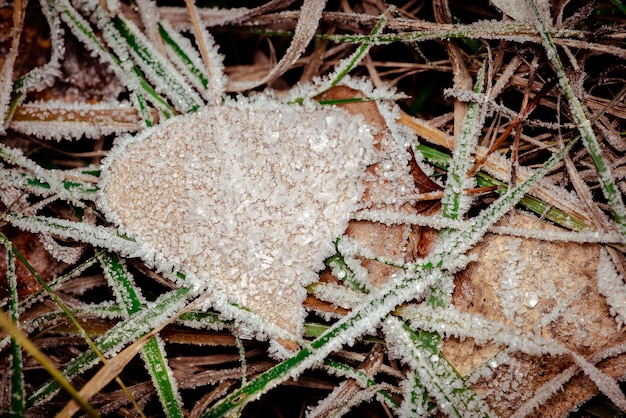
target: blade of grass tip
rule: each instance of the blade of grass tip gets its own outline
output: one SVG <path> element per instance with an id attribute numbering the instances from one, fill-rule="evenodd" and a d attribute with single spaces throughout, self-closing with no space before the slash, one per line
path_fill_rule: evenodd
<path id="1" fill-rule="evenodd" d="M 100 417 L 97 412 L 87 401 L 82 398 L 78 392 L 59 370 L 54 367 L 53 361 L 44 353 L 35 346 L 22 331 L 18 329 L 8 316 L 0 309 L 0 326 L 16 340 L 22 348 L 26 351 L 39 363 L 46 369 L 50 375 L 62 388 L 66 390 L 71 397 L 76 400 L 85 413 L 93 417 Z"/>
<path id="2" fill-rule="evenodd" d="M 605 197 L 611 207 L 616 224 L 622 236 L 626 237 L 626 208 L 622 199 L 621 194 L 617 188 L 609 166 L 604 158 L 590 121 L 586 116 L 583 105 L 576 95 L 570 83 L 551 35 L 534 0 L 525 0 L 533 14 L 537 28 L 541 35 L 548 58 L 553 65 L 557 74 L 560 87 L 568 102 L 574 119 L 580 132 L 583 142 L 591 157 L 599 176 L 599 180 Z"/>
<path id="3" fill-rule="evenodd" d="M 22 350 L 16 339 L 12 337 L 11 342 L 11 361 L 12 365 L 11 380 L 11 416 L 25 416 L 25 401 L 23 371 L 22 354 Z M 9 290 L 9 315 L 14 324 L 19 328 L 19 310 L 17 280 L 15 266 L 15 255 L 11 247 L 7 246 L 5 242 L 6 252 L 6 276 L 8 280 Z"/>
<path id="4" fill-rule="evenodd" d="M 329 75 L 329 84 L 319 92 L 313 95 L 314 97 L 322 94 L 338 84 L 367 54 L 373 45 L 372 43 L 367 42 L 360 45 L 354 53 L 341 61 L 333 73 L 334 74 Z M 379 20 L 370 33 L 372 37 L 377 35 L 384 30 L 390 15 L 395 9 L 393 6 L 388 8 L 386 12 L 382 14 Z"/>

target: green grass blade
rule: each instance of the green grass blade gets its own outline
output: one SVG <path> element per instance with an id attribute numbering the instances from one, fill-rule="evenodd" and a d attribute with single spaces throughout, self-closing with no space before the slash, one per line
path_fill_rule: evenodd
<path id="1" fill-rule="evenodd" d="M 126 268 L 123 262 L 118 257 L 111 253 L 105 253 L 103 252 L 98 254 L 98 258 L 110 287 L 115 295 L 117 301 L 126 313 L 127 317 L 138 311 L 144 307 L 146 302 L 139 290 L 136 286 L 132 277 Z"/>
<path id="2" fill-rule="evenodd" d="M 117 74 L 119 79 L 133 94 L 137 108 L 147 126 L 152 126 L 153 118 L 147 103 L 145 94 L 166 117 L 175 115 L 176 111 L 154 89 L 142 76 L 138 69 L 131 65 L 130 67 L 118 56 L 110 51 L 120 52 L 125 50 L 125 44 L 112 32 L 116 32 L 109 16 L 96 5 L 96 9 L 92 10 L 94 16 L 99 17 L 103 26 L 105 45 L 100 40 L 89 24 L 67 0 L 53 1 L 47 0 L 59 10 L 61 17 L 75 36 L 93 53 L 97 54 L 102 62 L 109 65 L 112 70 Z"/>
<path id="3" fill-rule="evenodd" d="M 193 112 L 200 108 L 204 103 L 198 95 L 190 89 L 181 75 L 177 72 L 176 68 L 172 65 L 152 46 L 144 35 L 135 28 L 133 24 L 118 15 L 112 19 L 113 25 L 120 35 L 126 42 L 137 65 L 142 69 L 144 73 L 158 89 L 168 96 L 179 110 L 180 109 L 183 113 Z"/>
<path id="4" fill-rule="evenodd" d="M 335 86 L 364 58 L 371 48 L 372 44 L 368 43 L 362 43 L 352 55 L 342 60 L 336 68 L 333 74 L 329 75 L 330 81 L 329 86 L 320 93 L 320 94 Z M 384 14 L 383 14 L 378 22 L 371 31 L 370 36 L 375 36 L 383 31 L 387 23 L 390 10 L 389 10 Z"/>
<path id="5" fill-rule="evenodd" d="M 165 44 L 179 60 L 182 65 L 181 66 L 186 69 L 191 79 L 196 81 L 198 83 L 205 89 L 207 89 L 209 85 L 208 77 L 201 65 L 202 63 L 198 56 L 191 57 L 180 44 L 182 41 L 176 36 L 175 32 L 167 22 L 158 22 L 159 33 Z"/>
<path id="6" fill-rule="evenodd" d="M 66 180 L 64 177 L 65 174 L 71 175 L 71 172 L 62 172 L 59 170 L 51 170 L 45 169 L 23 155 L 21 151 L 0 144 L 0 158 L 30 173 L 28 174 L 19 171 L 6 168 L 0 171 L 0 184 L 4 184 L 17 187 L 21 190 L 29 191 L 39 196 L 48 196 L 57 195 L 62 199 L 69 201 L 77 207 L 86 208 L 86 205 L 81 200 L 85 198 L 93 198 L 93 196 L 98 189 L 95 185 L 73 180 Z"/>
<path id="7" fill-rule="evenodd" d="M 156 389 L 165 414 L 168 418 L 183 417 L 181 399 L 171 370 L 166 359 L 166 354 L 162 343 L 158 336 L 154 336 L 143 347 L 142 354 Z M 145 309 L 145 301 L 124 264 L 118 257 L 110 253 L 101 253 L 99 258 L 108 281 L 118 301 L 124 309 L 128 317 L 141 309 Z"/>
<path id="8" fill-rule="evenodd" d="M 546 203 L 539 199 L 527 193 L 519 202 L 523 206 L 540 216 L 566 228 L 578 231 L 592 230 L 593 228 L 582 220 L 555 207 Z M 439 168 L 447 170 L 450 164 L 451 157 L 445 153 L 423 144 L 419 144 L 414 148 L 422 154 L 427 162 Z M 477 172 L 476 175 L 477 186 L 482 187 L 497 186 L 496 192 L 500 194 L 505 194 L 508 190 L 508 185 L 502 181 L 498 180 L 487 174 L 482 172 Z"/>
<path id="9" fill-rule="evenodd" d="M 411 366 L 411 369 L 417 373 L 419 380 L 426 388 L 429 394 L 435 398 L 440 409 L 449 416 L 464 417 L 488 417 L 494 415 L 486 404 L 439 352 L 437 347 L 434 351 L 431 346 L 423 344 L 421 333 L 415 333 L 408 325 L 391 315 L 386 321 L 383 328 L 389 344 L 393 344 L 395 348 L 394 353 L 402 356 L 402 360 Z"/>
<path id="10" fill-rule="evenodd" d="M 22 351 L 21 347 L 15 338 L 11 338 L 11 378 L 10 395 L 11 399 L 10 412 L 10 416 L 24 416 L 25 412 L 25 400 Z M 15 267 L 15 255 L 12 245 L 7 245 L 5 241 L 6 255 L 6 277 L 8 282 L 9 294 L 9 315 L 16 327 L 19 327 L 19 310 L 17 280 Z"/>
<path id="11" fill-rule="evenodd" d="M 154 336 L 147 342 L 142 351 L 142 356 L 144 359 L 162 405 L 165 416 L 169 418 L 179 417 L 181 418 L 185 416 L 182 407 L 182 401 L 177 389 L 177 384 L 166 358 L 165 348 L 162 341 L 159 336 Z"/>
<path id="12" fill-rule="evenodd" d="M 626 209 L 620 193 L 617 187 L 609 166 L 604 158 L 590 121 L 587 117 L 583 105 L 575 93 L 569 81 L 552 36 L 534 0 L 527 0 L 526 4 L 533 13 L 536 20 L 537 28 L 542 38 L 547 55 L 557 74 L 560 87 L 568 102 L 571 112 L 580 132 L 582 140 L 590 155 L 597 171 L 603 192 L 612 210 L 615 221 L 622 236 L 626 237 Z"/>
<path id="13" fill-rule="evenodd" d="M 479 103 L 473 102 L 469 104 L 468 111 L 463 121 L 461 133 L 458 137 L 453 153 L 450 166 L 448 170 L 448 180 L 444 192 L 442 200 L 442 216 L 455 220 L 460 218 L 468 210 L 472 200 L 466 195 L 465 190 L 472 187 L 471 179 L 468 179 L 467 175 L 471 166 L 472 153 L 477 143 L 484 121 L 484 112 L 481 111 L 482 107 Z M 473 92 L 478 94 L 482 92 L 485 81 L 486 62 L 484 63 L 479 70 Z"/>
<path id="14" fill-rule="evenodd" d="M 184 308 L 188 298 L 189 291 L 185 287 L 162 295 L 154 302 L 149 304 L 143 309 L 118 324 L 96 341 L 97 348 L 106 355 L 119 351 L 123 346 L 135 341 L 151 330 L 160 326 L 165 319 L 176 315 Z M 71 360 L 62 371 L 66 379 L 70 380 L 95 365 L 98 360 L 97 354 L 93 350 L 89 349 Z M 59 386 L 55 380 L 49 380 L 34 391 L 27 400 L 27 406 L 31 406 L 48 400 L 58 392 Z"/>

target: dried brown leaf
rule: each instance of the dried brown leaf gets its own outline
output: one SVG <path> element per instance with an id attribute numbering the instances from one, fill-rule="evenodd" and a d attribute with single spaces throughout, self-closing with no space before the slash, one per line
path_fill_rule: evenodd
<path id="1" fill-rule="evenodd" d="M 592 356 L 623 343 L 623 331 L 619 332 L 605 299 L 597 290 L 597 271 L 600 245 L 554 242 L 490 234 L 471 251 L 479 257 L 457 280 L 453 300 L 458 309 L 504 323 L 522 331 L 540 331 L 544 338 L 552 339 L 595 364 Z M 510 355 L 510 361 L 493 369 L 493 376 L 479 379 L 474 388 L 484 396 L 496 413 L 507 417 L 534 397 L 544 385 L 560 385 L 556 379 L 574 363 L 568 357 L 532 356 L 518 353 Z M 444 354 L 460 373 L 467 376 L 489 361 L 504 348 L 493 344 L 477 346 L 472 338 L 462 341 L 445 339 Z M 556 392 L 547 402 L 556 409 L 541 407 L 540 416 L 564 416 L 583 401 L 597 392 L 597 388 L 586 377 L 580 376 L 587 384 L 567 384 L 567 390 Z M 503 222 L 516 227 L 546 231 L 560 229 L 528 215 L 516 214 Z M 620 377 L 625 373 L 623 356 L 608 358 L 600 368 Z"/>

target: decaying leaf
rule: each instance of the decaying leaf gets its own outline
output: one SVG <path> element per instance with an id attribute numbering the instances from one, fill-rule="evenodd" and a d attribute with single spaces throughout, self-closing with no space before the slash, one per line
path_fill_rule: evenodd
<path id="1" fill-rule="evenodd" d="M 270 100 L 257 98 L 256 102 L 241 101 L 204 109 L 195 114 L 179 118 L 120 144 L 104 166 L 107 173 L 100 205 L 110 219 L 116 221 L 145 246 L 144 259 L 165 271 L 177 269 L 187 275 L 186 284 L 210 293 L 218 301 L 236 303 L 251 309 L 267 321 L 297 335 L 301 334 L 304 315 L 305 286 L 316 279 L 315 272 L 323 268 L 323 260 L 333 253 L 332 240 L 342 234 L 363 190 L 362 181 L 366 166 L 374 158 L 373 139 L 366 124 L 337 109 L 282 105 Z"/>
<path id="2" fill-rule="evenodd" d="M 614 377 L 624 375 L 623 358 L 618 347 L 624 342 L 624 331 L 619 331 L 615 319 L 611 316 L 605 297 L 598 292 L 597 276 L 600 245 L 565 242 L 553 242 L 503 235 L 488 234 L 472 251 L 478 258 L 459 279 L 454 294 L 454 305 L 461 310 L 506 324 L 520 333 L 537 332 L 545 338 L 554 340 L 598 365 L 601 370 Z M 533 397 L 547 393 L 551 394 L 538 412 L 544 416 L 566 416 L 572 409 L 597 392 L 595 385 L 589 381 L 582 383 L 586 378 L 567 356 L 531 355 L 507 351 L 505 347 L 493 344 L 479 345 L 471 338 L 461 341 L 449 337 L 444 343 L 443 353 L 462 375 L 479 375 L 474 386 L 500 416 L 508 416 L 522 407 L 530 413 Z M 530 230 L 541 230 L 547 235 L 560 229 L 529 215 L 518 213 L 502 221 L 507 225 Z M 610 351 L 612 347 L 618 349 L 617 356 L 606 359 L 598 357 L 599 353 Z M 563 376 L 570 366 L 576 370 L 569 376 Z M 562 385 L 567 385 L 564 391 L 556 391 Z"/>

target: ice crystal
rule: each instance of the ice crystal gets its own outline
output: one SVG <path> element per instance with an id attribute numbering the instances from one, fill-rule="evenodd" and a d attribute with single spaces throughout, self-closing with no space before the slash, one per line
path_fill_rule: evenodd
<path id="1" fill-rule="evenodd" d="M 535 23 L 535 17 L 532 8 L 526 6 L 515 0 L 491 0 L 492 3 L 502 11 L 517 21 L 527 23 Z M 550 2 L 546 0 L 533 0 L 544 22 L 551 22 L 550 13 Z"/>
<path id="2" fill-rule="evenodd" d="M 598 264 L 598 289 L 606 298 L 606 300 L 610 307 L 610 313 L 615 316 L 618 326 L 619 331 L 626 321 L 626 286 L 622 277 L 618 274 L 608 253 L 604 248 L 600 252 L 600 258 Z"/>
<path id="3" fill-rule="evenodd" d="M 308 102 L 302 107 L 284 105 L 262 95 L 251 101 L 234 101 L 171 120 L 159 127 L 121 141 L 104 164 L 104 177 L 100 206 L 108 217 L 122 227 L 146 248 L 143 258 L 164 270 L 175 268 L 186 274 L 192 286 L 227 295 L 229 301 L 250 308 L 265 320 L 293 332 L 299 332 L 303 319 L 301 304 L 305 296 L 304 286 L 316 279 L 315 272 L 323 267 L 323 259 L 335 252 L 331 241 L 343 232 L 363 188 L 361 181 L 366 165 L 374 159 L 373 139 L 363 120 L 335 108 L 323 108 Z"/>

